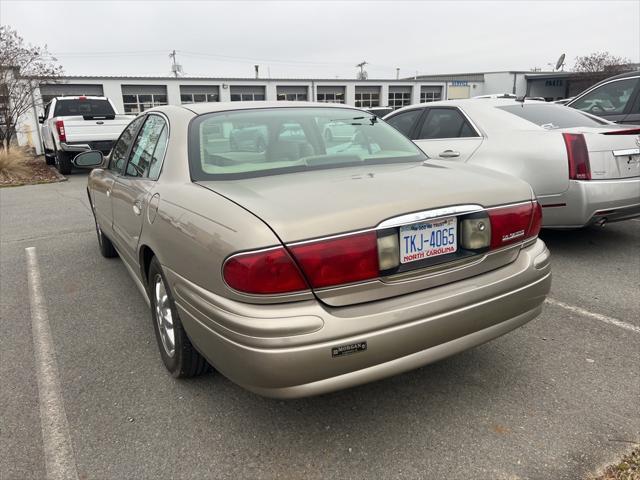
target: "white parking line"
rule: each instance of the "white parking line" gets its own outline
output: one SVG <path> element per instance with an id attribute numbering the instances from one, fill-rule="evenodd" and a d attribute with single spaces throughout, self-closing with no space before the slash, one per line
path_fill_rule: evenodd
<path id="1" fill-rule="evenodd" d="M 576 306 L 570 305 L 552 298 L 547 298 L 546 302 L 551 305 L 557 306 L 581 315 L 589 317 L 636 333 L 640 334 L 640 327 L 611 317 L 589 311 Z"/>
<path id="2" fill-rule="evenodd" d="M 39 399 L 40 415 L 46 471 L 48 480 L 78 479 L 73 449 L 69 433 L 68 423 L 62 398 L 54 346 L 42 289 L 37 257 L 35 247 L 27 247 L 26 252 L 31 318 Z"/>

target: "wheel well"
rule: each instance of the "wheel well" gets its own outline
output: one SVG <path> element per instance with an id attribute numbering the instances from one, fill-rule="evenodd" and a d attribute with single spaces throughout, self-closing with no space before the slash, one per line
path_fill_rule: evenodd
<path id="1" fill-rule="evenodd" d="M 140 265 L 142 276 L 146 283 L 148 284 L 148 278 L 149 268 L 151 261 L 155 254 L 151 248 L 145 245 L 143 245 L 140 250 Z"/>

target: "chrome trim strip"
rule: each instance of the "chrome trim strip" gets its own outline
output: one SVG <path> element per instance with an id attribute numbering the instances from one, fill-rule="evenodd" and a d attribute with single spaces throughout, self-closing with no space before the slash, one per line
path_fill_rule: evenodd
<path id="1" fill-rule="evenodd" d="M 367 229 L 359 230 L 351 232 L 346 233 L 338 234 L 306 240 L 298 241 L 290 243 L 286 243 L 286 247 L 293 247 L 306 244 L 319 242 L 345 237 L 366 233 L 377 230 L 374 228 L 369 228 Z"/>
<path id="2" fill-rule="evenodd" d="M 640 155 L 640 148 L 633 148 L 633 149 L 613 150 L 613 155 L 617 157 L 618 156 L 639 155 Z"/>
<path id="3" fill-rule="evenodd" d="M 461 205 L 441 208 L 416 212 L 395 217 L 386 220 L 377 225 L 376 229 L 381 229 L 397 227 L 407 225 L 421 221 L 472 213 L 485 210 L 482 206 L 475 204 L 469 204 L 465 205 Z"/>

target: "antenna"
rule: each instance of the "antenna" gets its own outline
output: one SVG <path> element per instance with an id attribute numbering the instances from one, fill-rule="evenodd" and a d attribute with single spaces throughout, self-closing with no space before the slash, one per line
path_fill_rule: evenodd
<path id="1" fill-rule="evenodd" d="M 169 55 L 170 58 L 172 58 L 172 65 L 171 70 L 173 74 L 177 79 L 179 77 L 178 76 L 183 74 L 183 70 L 182 65 L 176 63 L 176 50 L 173 50 Z"/>
<path id="2" fill-rule="evenodd" d="M 562 70 L 562 72 L 565 64 L 564 62 L 565 60 L 565 53 L 562 53 L 560 57 L 558 59 L 555 66 L 555 70 L 563 69 Z"/>
<path id="3" fill-rule="evenodd" d="M 360 72 L 358 74 L 357 79 L 360 80 L 366 80 L 368 77 L 368 73 L 364 70 L 364 66 L 368 64 L 368 62 L 364 61 L 356 65 L 356 67 L 360 68 Z"/>

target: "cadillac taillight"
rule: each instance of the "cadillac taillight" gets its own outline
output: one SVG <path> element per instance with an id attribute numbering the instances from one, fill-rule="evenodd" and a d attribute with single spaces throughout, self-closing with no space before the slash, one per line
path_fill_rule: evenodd
<path id="1" fill-rule="evenodd" d="M 60 142 L 66 142 L 66 137 L 64 123 L 62 120 L 57 120 L 56 122 L 55 120 L 55 125 L 58 135 Z"/>
<path id="2" fill-rule="evenodd" d="M 509 245 L 538 235 L 541 227 L 542 215 L 542 210 L 537 201 L 536 201 L 510 206 L 494 208 L 488 210 L 491 226 L 491 241 L 490 248 L 494 249 Z"/>
<path id="3" fill-rule="evenodd" d="M 566 148 L 569 167 L 569 178 L 575 180 L 591 180 L 591 174 L 588 149 L 587 148 L 585 139 L 583 134 L 563 133 L 563 136 Z"/>

